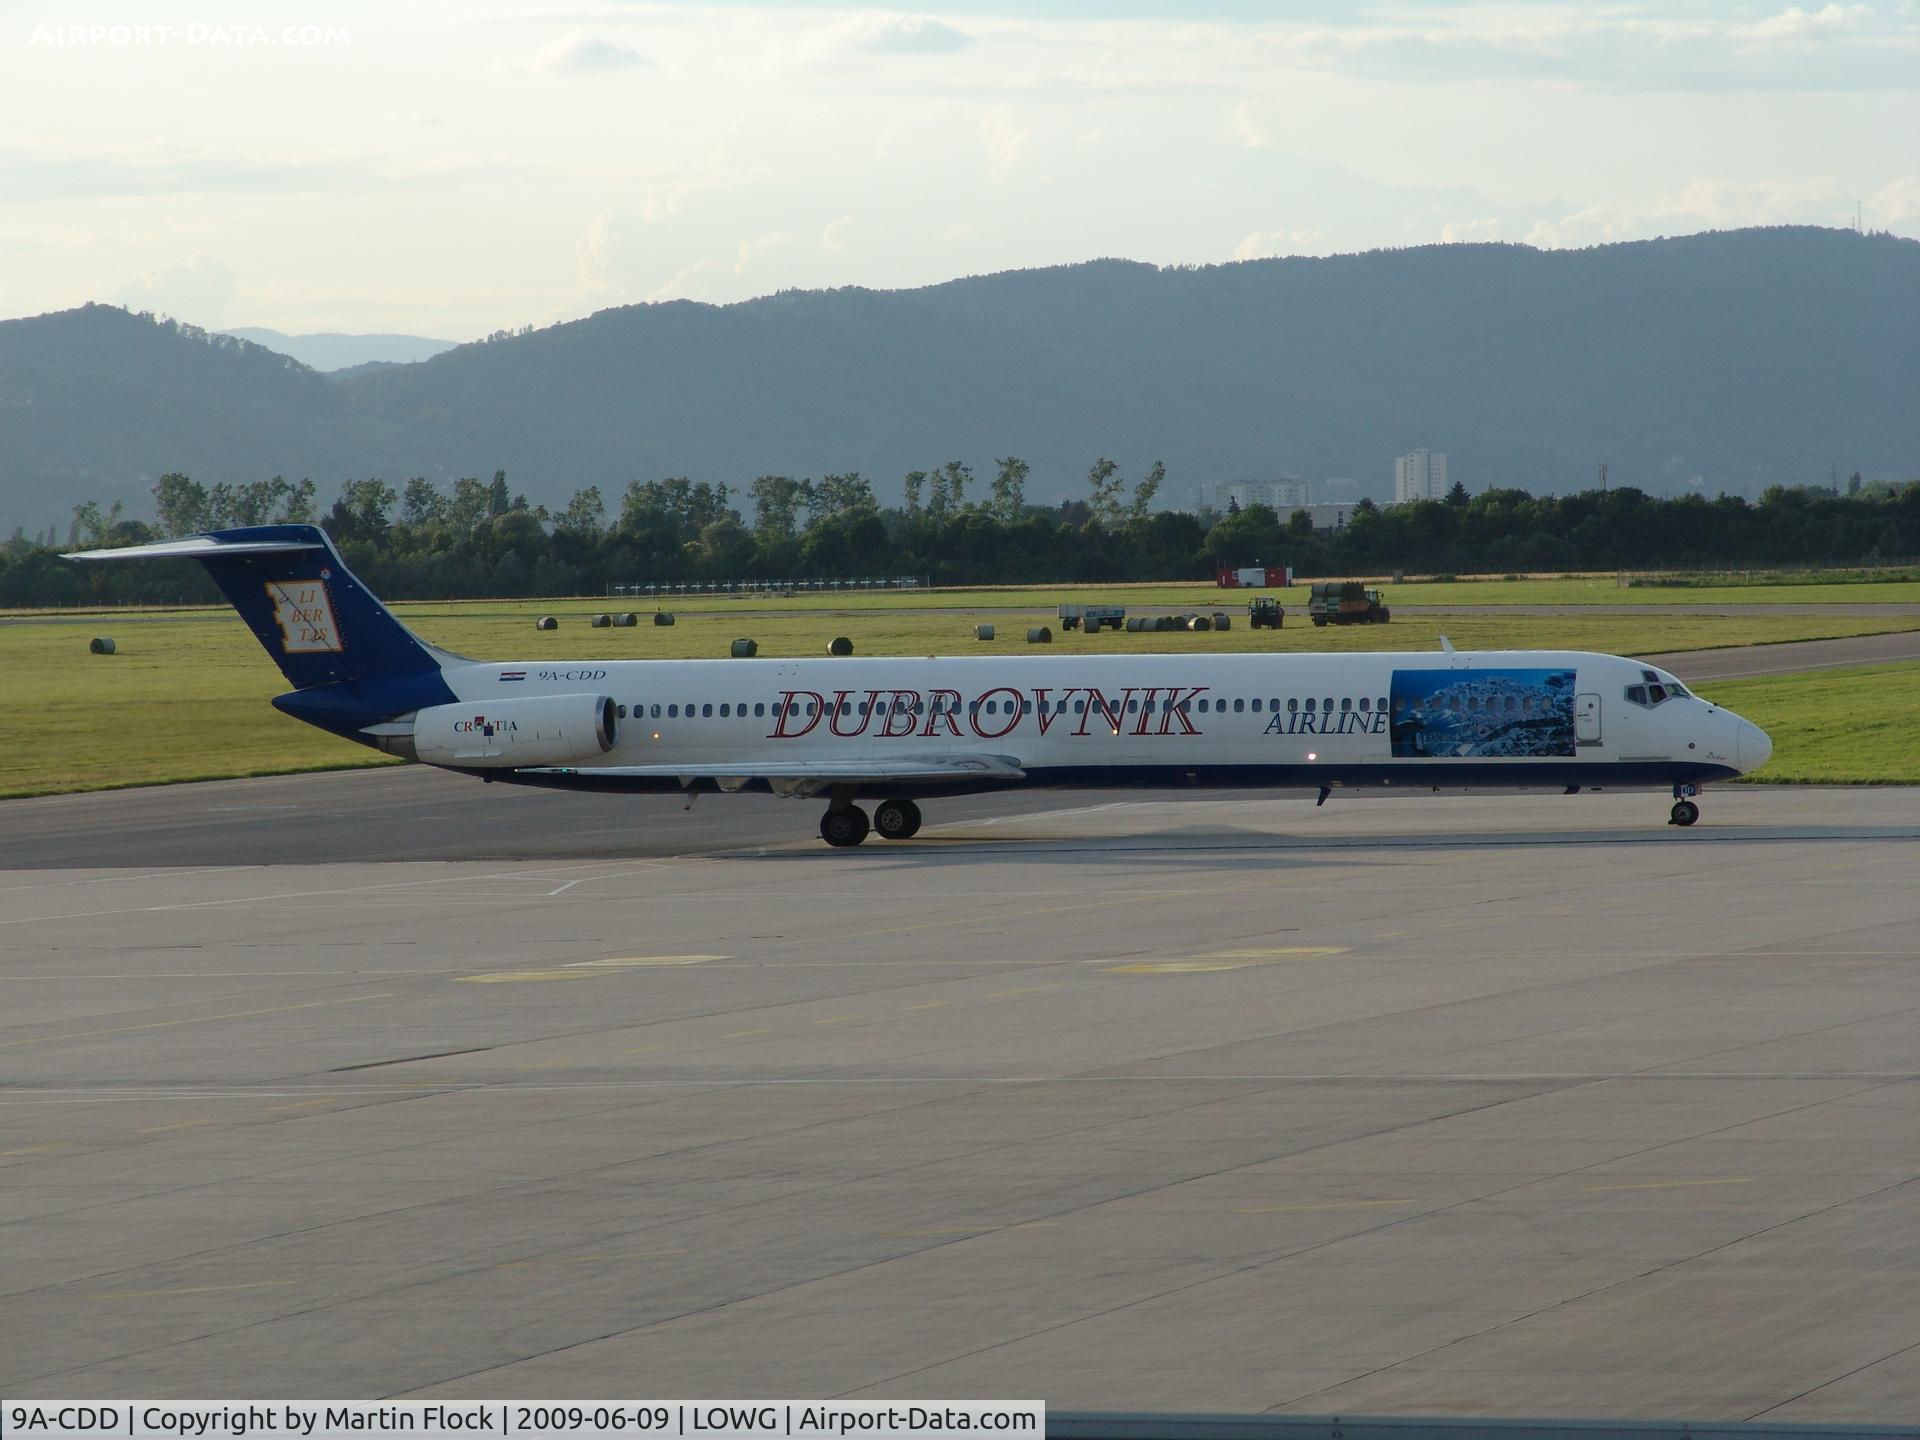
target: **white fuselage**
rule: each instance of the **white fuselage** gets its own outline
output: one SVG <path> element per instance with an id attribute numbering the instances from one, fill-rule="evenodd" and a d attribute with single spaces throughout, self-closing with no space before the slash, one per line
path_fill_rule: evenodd
<path id="1" fill-rule="evenodd" d="M 488 663 L 449 667 L 442 674 L 456 697 L 482 715 L 489 703 L 588 693 L 609 696 L 624 710 L 612 749 L 577 768 L 734 766 L 750 776 L 756 763 L 985 755 L 1005 759 L 1040 784 L 1143 783 L 1537 785 L 1677 783 L 1727 777 L 1763 762 L 1770 748 L 1762 732 L 1728 711 L 1690 695 L 1669 674 L 1631 659 L 1572 650 L 1321 655 L 1259 654 L 984 655 L 963 657 Z"/>

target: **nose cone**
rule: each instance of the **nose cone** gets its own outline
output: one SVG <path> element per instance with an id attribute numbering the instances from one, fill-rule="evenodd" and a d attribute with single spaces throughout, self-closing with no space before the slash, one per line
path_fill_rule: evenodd
<path id="1" fill-rule="evenodd" d="M 1736 756 L 1738 767 L 1743 773 L 1752 771 L 1765 764 L 1771 756 L 1773 747 L 1769 736 L 1757 726 L 1742 718 L 1738 723 L 1736 742 Z"/>

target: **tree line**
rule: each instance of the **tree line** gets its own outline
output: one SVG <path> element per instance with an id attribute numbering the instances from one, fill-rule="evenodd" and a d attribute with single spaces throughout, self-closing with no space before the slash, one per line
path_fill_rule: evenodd
<path id="1" fill-rule="evenodd" d="M 457 479 L 449 489 L 418 476 L 397 487 L 379 478 L 351 480 L 323 513 L 311 479 L 206 485 L 172 472 L 153 485 L 154 518 L 138 519 L 90 501 L 75 506 L 67 536 L 14 534 L 0 549 L 0 606 L 197 602 L 218 598 L 197 565 L 80 568 L 57 558 L 61 548 L 119 546 L 245 524 L 320 522 L 350 565 L 378 593 L 400 599 L 603 594 L 610 583 L 682 583 L 913 575 L 940 585 L 1210 579 L 1218 566 L 1291 565 L 1299 578 L 1391 573 L 1459 573 L 1877 563 L 1920 556 L 1920 482 L 1770 488 L 1756 504 L 1737 496 L 1656 498 L 1630 487 L 1550 497 L 1507 488 L 1470 495 L 1458 483 L 1446 499 L 1383 507 L 1361 500 L 1338 530 L 1316 530 L 1306 510 L 1283 517 L 1264 505 L 1194 512 L 1155 508 L 1167 472 L 1158 461 L 1132 482 L 1105 456 L 1089 468 L 1085 497 L 1043 507 L 1025 500 L 1029 466 L 1010 455 L 982 479 L 961 460 L 904 476 L 900 506 L 883 506 L 857 471 L 804 478 L 764 474 L 742 490 L 683 477 L 631 482 L 610 502 L 597 485 L 581 488 L 558 510 L 528 503 L 503 474 Z"/>

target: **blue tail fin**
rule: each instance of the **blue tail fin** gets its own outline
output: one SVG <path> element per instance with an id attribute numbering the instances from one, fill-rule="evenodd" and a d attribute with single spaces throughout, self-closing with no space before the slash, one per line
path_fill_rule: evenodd
<path id="1" fill-rule="evenodd" d="M 296 690 L 274 702 L 282 710 L 330 730 L 364 740 L 356 731 L 376 719 L 453 699 L 441 675 L 442 664 L 462 660 L 432 648 L 415 636 L 347 569 L 324 530 L 308 525 L 273 525 L 218 531 L 174 541 L 71 554 L 69 560 L 191 558 L 200 561 Z"/>

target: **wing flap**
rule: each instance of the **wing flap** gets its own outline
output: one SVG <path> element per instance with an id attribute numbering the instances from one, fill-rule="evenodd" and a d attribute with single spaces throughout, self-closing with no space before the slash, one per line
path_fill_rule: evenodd
<path id="1" fill-rule="evenodd" d="M 1022 780 L 1026 774 L 1013 757 L 986 755 L 804 761 L 748 760 L 709 764 L 615 765 L 572 767 L 525 767 L 523 773 L 567 776 L 585 779 L 676 779 L 684 786 L 698 780 L 713 780 L 726 789 L 727 783 L 757 780 L 831 783 L 835 781 L 939 782 L 962 778 Z"/>

